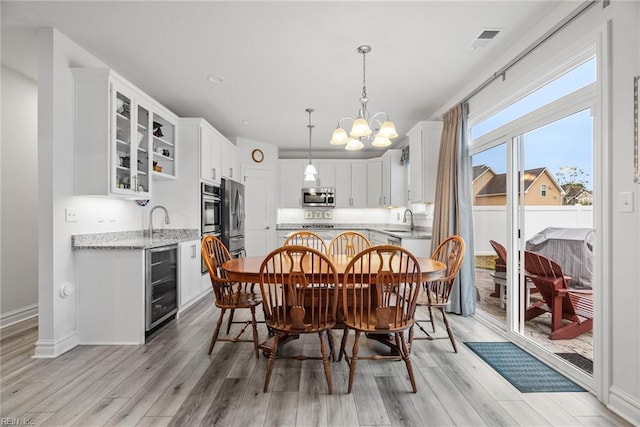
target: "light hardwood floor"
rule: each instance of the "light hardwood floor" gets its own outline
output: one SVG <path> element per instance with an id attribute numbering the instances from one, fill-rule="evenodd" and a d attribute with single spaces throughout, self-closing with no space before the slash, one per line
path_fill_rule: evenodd
<path id="1" fill-rule="evenodd" d="M 3 329 L 1 333 L 1 415 L 4 425 L 16 419 L 23 425 L 78 426 L 122 425 L 129 426 L 259 426 L 309 425 L 320 426 L 449 426 L 581 425 L 616 426 L 629 424 L 608 410 L 588 393 L 520 393 L 465 346 L 463 341 L 502 341 L 500 337 L 472 318 L 450 315 L 459 345 L 459 353 L 454 355 L 448 340 L 415 342 L 412 358 L 419 393 L 412 394 L 404 363 L 392 361 L 360 361 L 353 394 L 346 394 L 348 371 L 346 362 L 332 363 L 334 395 L 327 395 L 322 363 L 317 360 L 277 360 L 269 393 L 262 392 L 267 359 L 254 357 L 251 343 L 217 343 L 211 356 L 206 355 L 216 312 L 209 296 L 177 320 L 169 324 L 142 346 L 80 346 L 55 359 L 31 359 L 37 332 L 37 321 L 29 321 Z M 317 335 L 311 335 L 285 345 L 283 351 L 313 353 L 319 350 Z M 380 350 L 379 344 L 365 340 L 367 352 Z M 266 337 L 265 325 L 260 325 L 262 338 Z M 342 333 L 336 332 L 336 343 Z"/>

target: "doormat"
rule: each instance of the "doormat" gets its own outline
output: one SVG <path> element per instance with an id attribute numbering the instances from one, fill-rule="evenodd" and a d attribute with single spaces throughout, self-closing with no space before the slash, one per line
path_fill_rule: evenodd
<path id="1" fill-rule="evenodd" d="M 590 374 L 593 374 L 593 361 L 577 353 L 554 353 L 561 357 L 580 369 Z"/>
<path id="2" fill-rule="evenodd" d="M 465 342 L 464 344 L 474 352 L 522 393 L 549 392 L 585 392 L 584 389 L 531 355 L 510 342 Z"/>

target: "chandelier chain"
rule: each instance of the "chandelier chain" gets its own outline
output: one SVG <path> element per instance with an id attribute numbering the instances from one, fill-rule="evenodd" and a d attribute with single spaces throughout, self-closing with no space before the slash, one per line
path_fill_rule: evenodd
<path id="1" fill-rule="evenodd" d="M 366 52 L 363 52 L 363 84 L 362 97 L 363 103 L 366 103 L 367 98 L 366 87 Z"/>

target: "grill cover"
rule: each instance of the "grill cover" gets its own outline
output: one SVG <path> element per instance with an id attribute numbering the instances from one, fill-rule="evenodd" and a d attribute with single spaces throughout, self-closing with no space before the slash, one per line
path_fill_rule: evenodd
<path id="1" fill-rule="evenodd" d="M 591 228 L 563 228 L 547 227 L 529 239 L 526 243 L 526 249 L 540 254 L 557 262 L 562 268 L 564 274 L 572 277 L 569 287 L 581 289 L 591 289 L 592 285 L 594 236 L 595 230 Z"/>

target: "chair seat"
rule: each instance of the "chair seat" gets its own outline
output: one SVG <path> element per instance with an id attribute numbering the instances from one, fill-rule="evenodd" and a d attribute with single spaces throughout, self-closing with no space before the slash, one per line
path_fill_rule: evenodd
<path id="1" fill-rule="evenodd" d="M 396 306 L 390 306 L 388 312 L 391 316 L 390 318 L 382 320 L 386 327 L 379 327 L 378 322 L 379 320 L 375 312 L 373 312 L 365 318 L 360 313 L 354 314 L 352 312 L 349 319 L 344 319 L 344 323 L 350 328 L 364 332 L 377 332 L 381 331 L 388 332 L 393 332 L 405 330 L 409 326 L 413 324 L 413 320 L 409 321 L 403 321 L 401 310 L 396 310 Z M 388 323 L 394 323 L 395 323 L 396 327 L 390 327 Z M 396 318 L 394 322 L 393 313 L 396 313 Z"/>
<path id="2" fill-rule="evenodd" d="M 223 295 L 216 299 L 216 306 L 220 308 L 227 308 L 231 309 L 240 308 L 246 308 L 255 307 L 261 304 L 262 302 L 260 295 L 255 293 L 249 292 L 236 292 L 229 295 Z"/>
<path id="3" fill-rule="evenodd" d="M 448 306 L 449 302 L 448 298 L 442 298 L 442 296 L 437 294 L 433 292 L 428 292 L 431 294 L 427 296 L 427 291 L 424 290 L 420 292 L 417 301 L 417 306 L 426 306 L 439 307 L 443 307 Z M 429 304 L 429 297 L 432 300 Z"/>

